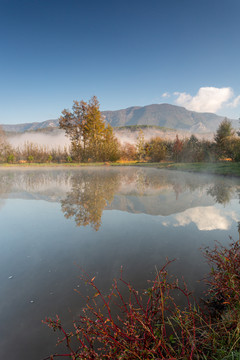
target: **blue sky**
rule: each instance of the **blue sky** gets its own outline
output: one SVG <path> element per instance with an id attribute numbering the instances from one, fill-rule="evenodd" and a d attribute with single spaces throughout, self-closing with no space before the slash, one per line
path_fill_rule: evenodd
<path id="1" fill-rule="evenodd" d="M 102 110 L 115 110 L 131 106 L 165 102 L 182 106 L 195 111 L 207 111 L 234 118 L 240 118 L 240 29 L 239 24 L 240 0 L 105 0 L 94 0 L 90 1 L 74 0 L 0 0 L 0 124 L 42 121 L 59 117 L 63 108 L 71 108 L 73 100 L 88 100 L 93 94 L 98 97 Z"/>

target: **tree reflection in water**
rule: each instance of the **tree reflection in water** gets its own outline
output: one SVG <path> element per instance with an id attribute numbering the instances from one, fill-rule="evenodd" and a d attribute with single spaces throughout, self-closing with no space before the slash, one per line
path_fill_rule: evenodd
<path id="1" fill-rule="evenodd" d="M 84 226 L 91 225 L 97 232 L 101 225 L 101 221 L 102 213 L 107 204 L 112 202 L 115 194 L 119 187 L 119 174 L 115 172 L 104 172 L 100 171 L 92 172 L 85 172 L 85 171 L 80 174 L 74 174 L 71 179 L 71 191 L 67 193 L 67 195 L 65 199 L 61 201 L 61 207 L 64 215 L 67 219 L 74 218 L 77 226 Z"/>
<path id="2" fill-rule="evenodd" d="M 235 188 L 231 186 L 228 184 L 222 182 L 220 183 L 216 183 L 210 187 L 207 191 L 207 194 L 212 196 L 216 202 L 217 203 L 224 205 L 225 205 L 230 202 L 230 201 L 233 197 L 234 191 L 235 193 Z"/>

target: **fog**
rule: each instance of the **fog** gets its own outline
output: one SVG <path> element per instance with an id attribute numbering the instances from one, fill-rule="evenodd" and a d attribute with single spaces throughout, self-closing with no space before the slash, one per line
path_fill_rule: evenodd
<path id="1" fill-rule="evenodd" d="M 17 147 L 22 147 L 26 142 L 33 143 L 39 145 L 48 147 L 50 149 L 55 148 L 59 148 L 64 149 L 64 147 L 69 147 L 70 143 L 69 139 L 65 136 L 64 132 L 59 132 L 59 131 L 53 134 L 35 133 L 27 132 L 22 134 L 11 136 L 8 137 L 8 140 L 12 146 Z"/>
<path id="2" fill-rule="evenodd" d="M 59 148 L 69 147 L 70 141 L 65 135 L 64 131 L 58 130 L 50 134 L 43 133 L 37 132 L 26 132 L 22 134 L 14 135 L 13 136 L 9 135 L 8 139 L 11 145 L 15 147 L 20 147 L 28 142 L 36 144 L 50 148 Z M 159 137 L 166 140 L 174 140 L 177 134 L 180 139 L 186 138 L 191 136 L 193 134 L 190 132 L 181 130 L 177 131 L 170 130 L 164 131 L 157 129 L 153 129 L 143 129 L 144 139 L 147 141 L 155 137 Z M 140 131 L 133 131 L 126 129 L 122 130 L 118 129 L 113 132 L 121 144 L 128 143 L 133 144 L 137 143 L 136 142 Z M 206 139 L 211 140 L 213 137 L 213 133 L 201 134 L 194 134 L 200 139 Z"/>
<path id="3" fill-rule="evenodd" d="M 180 139 L 189 138 L 193 133 L 189 131 L 177 130 L 169 130 L 163 131 L 159 129 L 149 128 L 145 128 L 147 129 L 143 129 L 144 138 L 147 142 L 148 141 L 155 137 L 160 137 L 161 139 L 168 140 L 174 140 L 176 137 L 177 134 Z M 139 130 L 133 131 L 126 129 L 117 129 L 114 133 L 121 144 L 127 143 L 134 144 L 136 143 L 139 134 Z M 194 133 L 195 136 L 200 140 L 204 139 L 211 140 L 213 139 L 213 133 Z"/>

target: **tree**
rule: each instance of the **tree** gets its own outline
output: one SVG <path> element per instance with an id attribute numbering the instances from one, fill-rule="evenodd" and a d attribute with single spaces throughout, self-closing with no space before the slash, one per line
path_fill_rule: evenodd
<path id="1" fill-rule="evenodd" d="M 108 124 L 104 132 L 104 137 L 102 142 L 101 143 L 101 157 L 103 161 L 115 161 L 119 159 L 120 157 L 120 145 L 118 141 L 113 134 L 113 130 L 111 126 Z"/>
<path id="2" fill-rule="evenodd" d="M 12 150 L 12 149 L 9 143 L 6 138 L 5 132 L 3 130 L 1 126 L 0 127 L 0 161 L 2 162 L 6 161 L 8 157 Z"/>
<path id="3" fill-rule="evenodd" d="M 93 96 L 88 103 L 81 101 L 73 101 L 72 112 L 65 109 L 63 110 L 62 115 L 59 119 L 59 125 L 61 129 L 65 130 L 66 134 L 70 139 L 71 143 L 73 157 L 78 161 L 109 161 L 111 156 L 107 156 L 106 151 L 110 152 L 104 144 L 107 140 L 109 146 L 114 143 L 116 148 L 117 142 L 111 130 L 110 124 L 106 129 L 104 119 L 99 108 L 99 103 L 96 96 Z"/>
<path id="4" fill-rule="evenodd" d="M 137 158 L 136 146 L 132 144 L 128 143 L 124 143 L 121 147 L 121 159 L 129 161 L 132 160 L 136 160 Z"/>
<path id="5" fill-rule="evenodd" d="M 229 155 L 228 142 L 231 137 L 233 137 L 233 136 L 235 132 L 233 128 L 232 127 L 231 121 L 229 121 L 226 117 L 220 124 L 214 137 L 217 147 L 219 156 L 227 156 Z"/>
<path id="6" fill-rule="evenodd" d="M 59 119 L 59 127 L 64 130 L 66 134 L 70 139 L 72 147 L 72 150 L 78 161 L 85 160 L 86 135 L 85 125 L 87 120 L 87 103 L 83 101 L 77 102 L 79 101 L 73 101 L 72 112 L 65 109 L 62 111 L 62 115 Z"/>
<path id="7" fill-rule="evenodd" d="M 144 134 L 142 130 L 140 130 L 138 134 L 136 145 L 137 153 L 137 157 L 139 161 L 142 161 L 145 155 L 145 143 Z"/>
<path id="8" fill-rule="evenodd" d="M 156 162 L 160 162 L 160 161 L 165 159 L 166 157 L 166 146 L 164 142 L 160 137 L 158 137 L 151 139 L 151 140 L 148 144 L 148 154 L 151 160 L 151 161 Z"/>
<path id="9" fill-rule="evenodd" d="M 176 135 L 176 138 L 173 144 L 172 151 L 173 159 L 177 162 L 181 161 L 180 160 L 181 155 L 183 148 L 183 141 L 179 139 L 178 135 Z"/>

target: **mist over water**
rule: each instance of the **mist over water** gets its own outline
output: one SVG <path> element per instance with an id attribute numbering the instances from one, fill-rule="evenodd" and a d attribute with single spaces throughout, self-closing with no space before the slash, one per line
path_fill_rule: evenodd
<path id="1" fill-rule="evenodd" d="M 223 177 L 199 175 L 163 170 L 140 168 L 89 167 L 77 169 L 61 169 L 57 168 L 39 169 L 1 169 L 0 174 L 0 223 L 1 227 L 0 280 L 1 289 L 0 314 L 0 358 L 11 360 L 41 359 L 55 352 L 56 334 L 40 323 L 47 316 L 60 315 L 64 324 L 70 325 L 73 318 L 77 317 L 84 303 L 82 299 L 73 289 L 77 289 L 84 295 L 88 294 L 88 290 L 79 278 L 82 267 L 91 277 L 96 276 L 97 285 L 106 293 L 111 286 L 112 279 L 120 276 L 120 267 L 123 266 L 124 276 L 140 290 L 148 286 L 147 280 L 153 278 L 156 265 L 158 269 L 166 262 L 166 257 L 177 260 L 170 266 L 169 271 L 179 277 L 183 276 L 197 297 L 202 295 L 202 286 L 198 282 L 208 270 L 199 249 L 202 246 L 212 246 L 216 239 L 227 245 L 230 235 L 234 239 L 238 239 L 237 224 L 239 217 L 239 206 L 240 184 L 239 179 L 227 179 Z M 14 338 L 14 347 L 10 346 Z"/>

